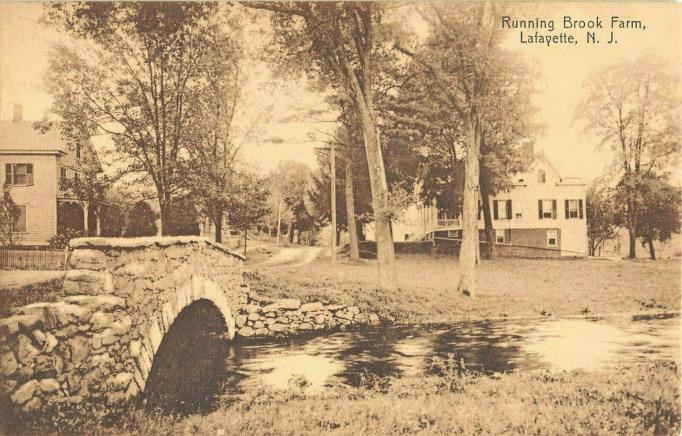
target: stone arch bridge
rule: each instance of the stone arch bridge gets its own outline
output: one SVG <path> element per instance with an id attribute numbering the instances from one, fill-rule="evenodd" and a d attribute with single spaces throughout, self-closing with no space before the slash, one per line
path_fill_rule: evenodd
<path id="1" fill-rule="evenodd" d="M 220 244 L 198 237 L 120 239 L 96 238 L 80 238 L 71 241 L 63 287 L 59 301 L 34 303 L 14 310 L 12 316 L 0 320 L 0 386 L 3 396 L 26 412 L 39 409 L 53 401 L 79 402 L 86 398 L 101 398 L 111 403 L 135 396 L 144 389 L 157 351 L 165 334 L 181 312 L 196 302 L 210 302 L 223 317 L 229 338 L 235 336 L 235 322 L 232 314 L 248 290 L 242 276 L 243 257 Z"/>

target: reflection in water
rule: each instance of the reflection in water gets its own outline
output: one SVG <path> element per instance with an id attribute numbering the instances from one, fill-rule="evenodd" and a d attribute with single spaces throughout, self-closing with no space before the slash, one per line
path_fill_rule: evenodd
<path id="1" fill-rule="evenodd" d="M 278 388 L 287 387 L 292 376 L 304 376 L 311 384 L 310 389 L 317 390 L 324 386 L 336 383 L 355 385 L 366 384 L 367 377 L 413 377 L 429 372 L 434 355 L 445 359 L 449 354 L 458 360 L 463 360 L 467 368 L 489 372 L 542 369 L 565 370 L 577 369 L 596 370 L 623 363 L 651 360 L 679 360 L 679 317 L 669 319 L 629 320 L 537 320 L 494 322 L 478 322 L 394 327 L 358 332 L 341 332 L 330 336 L 304 340 L 293 339 L 286 343 L 252 344 L 235 344 L 236 356 L 228 361 L 228 368 L 244 377 L 239 386 L 244 390 L 263 383 Z"/>
<path id="2" fill-rule="evenodd" d="M 166 405 L 180 405 L 181 410 L 205 409 L 214 403 L 218 390 L 229 399 L 234 393 L 256 389 L 264 385 L 276 388 L 286 388 L 294 378 L 305 378 L 308 390 L 318 391 L 327 386 L 340 383 L 356 386 L 382 386 L 387 377 L 415 377 L 432 371 L 433 357 L 447 358 L 452 355 L 458 363 L 463 360 L 467 368 L 488 372 L 543 369 L 564 370 L 578 369 L 595 370 L 619 364 L 654 360 L 679 361 L 679 318 L 626 320 L 536 320 L 493 322 L 470 322 L 432 325 L 402 326 L 351 332 L 341 332 L 322 337 L 291 339 L 287 341 L 253 344 L 233 343 L 210 334 L 225 328 L 212 305 L 198 305 L 177 319 L 161 346 L 154 363 L 146 394 L 151 398 L 163 398 Z"/>

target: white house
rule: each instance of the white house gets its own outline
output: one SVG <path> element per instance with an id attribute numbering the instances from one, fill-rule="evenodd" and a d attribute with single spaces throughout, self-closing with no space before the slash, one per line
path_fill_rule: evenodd
<path id="1" fill-rule="evenodd" d="M 513 176 L 513 186 L 508 192 L 502 192 L 490 199 L 490 204 L 495 232 L 497 254 L 504 256 L 586 256 L 588 251 L 586 217 L 585 209 L 587 184 L 579 178 L 561 176 L 543 154 L 534 154 L 534 160 L 527 172 Z M 400 220 L 393 222 L 394 241 L 417 240 L 438 238 L 461 239 L 461 217 L 440 209 L 435 201 L 433 206 L 411 206 Z M 478 214 L 482 241 L 484 225 L 482 214 Z M 368 228 L 368 240 L 373 238 L 373 228 Z"/>

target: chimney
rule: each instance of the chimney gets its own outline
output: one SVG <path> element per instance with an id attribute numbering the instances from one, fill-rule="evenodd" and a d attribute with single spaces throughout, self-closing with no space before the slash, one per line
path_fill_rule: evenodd
<path id="1" fill-rule="evenodd" d="M 14 103 L 13 106 L 13 121 L 15 122 L 19 122 L 23 121 L 23 108 L 21 105 Z"/>

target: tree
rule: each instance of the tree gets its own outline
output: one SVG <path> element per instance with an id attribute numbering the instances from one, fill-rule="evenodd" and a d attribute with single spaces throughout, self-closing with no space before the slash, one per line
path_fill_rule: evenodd
<path id="1" fill-rule="evenodd" d="M 240 147 L 236 137 L 234 122 L 240 96 L 241 80 L 240 64 L 242 55 L 239 35 L 230 34 L 225 31 L 217 30 L 207 36 L 209 42 L 208 53 L 204 61 L 198 66 L 199 74 L 203 81 L 203 86 L 194 96 L 193 106 L 197 112 L 203 114 L 192 122 L 184 132 L 187 138 L 189 158 L 184 169 L 187 192 L 191 192 L 201 212 L 215 224 L 215 242 L 222 242 L 223 218 L 235 192 L 235 168 Z M 230 27 L 236 28 L 235 17 L 227 17 Z"/>
<path id="2" fill-rule="evenodd" d="M 388 189 L 374 103 L 374 86 L 377 60 L 382 54 L 381 28 L 382 4 L 373 2 L 257 2 L 248 6 L 274 12 L 272 19 L 276 34 L 272 47 L 274 60 L 280 64 L 285 71 L 302 73 L 315 77 L 324 86 L 340 91 L 352 102 L 362 133 L 366 157 L 370 170 L 370 181 L 376 230 L 378 287 L 386 289 L 396 289 L 395 270 L 395 259 L 388 207 Z"/>
<path id="3" fill-rule="evenodd" d="M 12 245 L 16 242 L 15 227 L 20 215 L 20 211 L 12 199 L 11 194 L 11 186 L 4 184 L 2 196 L 0 199 L 0 245 Z"/>
<path id="4" fill-rule="evenodd" d="M 158 216 L 147 202 L 143 201 L 139 201 L 133 205 L 129 212 L 125 234 L 126 237 L 155 236 L 157 232 L 156 220 Z"/>
<path id="5" fill-rule="evenodd" d="M 476 285 L 476 275 L 475 268 L 478 256 L 478 218 L 480 187 L 480 159 L 487 114 L 494 114 L 496 109 L 496 92 L 509 83 L 497 81 L 511 64 L 497 61 L 506 54 L 500 48 L 499 18 L 503 5 L 492 3 L 478 3 L 443 6 L 432 5 L 427 19 L 432 30 L 423 48 L 415 52 L 397 43 L 397 49 L 414 60 L 419 72 L 429 79 L 433 85 L 435 98 L 441 99 L 448 109 L 445 113 L 453 115 L 449 121 L 455 128 L 453 135 L 456 142 L 463 144 L 464 176 L 462 199 L 462 241 L 459 260 L 462 273 L 457 289 L 466 295 L 474 295 Z M 457 151 L 454 144 L 447 144 L 454 161 Z"/>
<path id="6" fill-rule="evenodd" d="M 604 241 L 615 238 L 618 234 L 620 227 L 618 216 L 618 210 L 614 190 L 607 185 L 603 179 L 596 179 L 588 188 L 586 198 L 586 218 L 588 241 L 588 251 L 590 256 L 595 256 L 597 251 Z"/>
<path id="7" fill-rule="evenodd" d="M 680 103 L 678 89 L 679 78 L 669 72 L 665 63 L 657 58 L 644 57 L 631 61 L 623 61 L 605 68 L 590 77 L 586 84 L 586 95 L 578 113 L 586 122 L 586 130 L 600 138 L 599 146 L 609 146 L 615 153 L 615 159 L 622 173 L 620 185 L 625 208 L 625 214 L 629 237 L 629 258 L 636 258 L 636 240 L 641 212 L 640 208 L 643 185 L 647 178 L 674 164 L 680 149 Z"/>
<path id="8" fill-rule="evenodd" d="M 232 196 L 228 211 L 228 220 L 231 225 L 243 232 L 244 238 L 244 255 L 246 255 L 248 230 L 270 211 L 267 206 L 268 192 L 265 181 L 253 173 L 243 172 L 236 178 L 235 195 Z"/>
<path id="9" fill-rule="evenodd" d="M 171 201 L 174 195 L 182 189 L 183 174 L 180 168 L 187 148 L 185 128 L 204 115 L 192 103 L 195 95 L 203 86 L 200 66 L 209 52 L 217 26 L 209 19 L 218 6 L 208 3 L 162 2 L 84 3 L 56 3 L 45 6 L 48 20 L 82 41 L 79 49 L 58 45 L 51 54 L 49 72 L 46 84 L 54 99 L 51 111 L 60 117 L 60 129 L 64 137 L 91 136 L 99 132 L 111 135 L 116 153 L 126 161 L 122 173 L 144 174 L 154 186 L 160 209 L 162 233 L 167 235 Z M 85 50 L 88 57 L 80 55 Z"/>
<path id="10" fill-rule="evenodd" d="M 270 184 L 273 188 L 273 193 L 276 192 L 275 196 L 280 198 L 286 210 L 284 214 L 288 219 L 288 237 L 290 243 L 295 243 L 294 234 L 295 230 L 301 231 L 311 229 L 313 221 L 307 206 L 308 194 L 310 188 L 311 178 L 311 171 L 307 164 L 290 161 L 282 161 L 269 175 Z"/>
<path id="11" fill-rule="evenodd" d="M 670 239 L 673 233 L 680 233 L 682 190 L 670 184 L 664 177 L 648 177 L 642 185 L 643 196 L 642 206 L 639 212 L 637 234 L 641 239 L 642 246 L 648 245 L 651 260 L 655 260 L 656 256 L 653 242 L 657 240 L 663 242 Z"/>
<path id="12" fill-rule="evenodd" d="M 199 216 L 193 196 L 186 195 L 174 198 L 170 206 L 171 213 L 169 215 L 169 220 L 167 228 L 169 236 L 194 235 L 200 235 L 199 222 Z"/>

